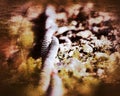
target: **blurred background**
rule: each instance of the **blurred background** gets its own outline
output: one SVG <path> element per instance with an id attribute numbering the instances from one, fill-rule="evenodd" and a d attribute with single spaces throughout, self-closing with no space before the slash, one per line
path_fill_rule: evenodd
<path id="1" fill-rule="evenodd" d="M 118 22 L 117 22 L 119 26 L 120 6 L 120 0 L 0 0 L 0 64 L 2 64 L 4 61 L 4 54 L 2 50 L 1 49 L 6 48 L 9 44 L 10 46 L 10 41 L 12 38 L 13 37 L 9 36 L 7 27 L 10 25 L 7 23 L 7 19 L 8 21 L 12 15 L 11 13 L 15 11 L 15 8 L 19 8 L 21 6 L 31 1 L 33 1 L 39 4 L 46 5 L 49 3 L 51 3 L 57 5 L 64 5 L 64 6 L 69 3 L 70 3 L 74 2 L 72 3 L 83 2 L 81 3 L 93 2 L 95 4 L 95 8 L 98 10 L 110 12 L 112 12 L 116 14 L 117 17 L 118 15 Z M 95 96 L 120 96 L 120 86 L 119 82 L 118 84 L 104 84 L 104 83 L 100 85 L 99 84 L 98 88 L 95 93 Z M 1 80 L 3 78 L 1 77 L 0 77 Z M 119 74 L 118 77 L 120 77 Z M 1 89 L 1 84 L 0 87 Z M 1 74 L 0 76 L 2 76 Z M 1 93 L 0 95 L 1 96 Z"/>

